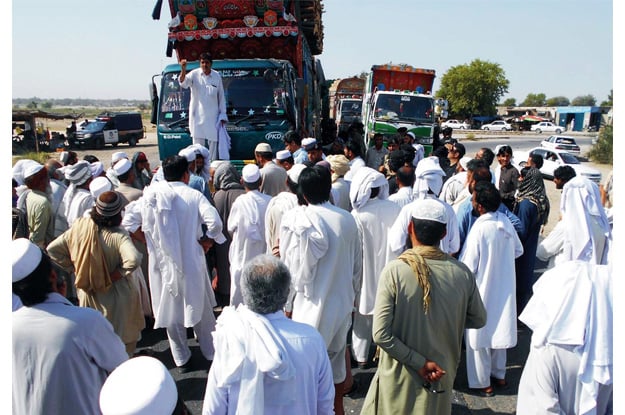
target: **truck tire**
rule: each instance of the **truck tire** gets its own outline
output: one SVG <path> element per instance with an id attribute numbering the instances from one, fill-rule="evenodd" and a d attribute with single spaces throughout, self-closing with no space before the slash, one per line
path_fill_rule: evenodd
<path id="1" fill-rule="evenodd" d="M 104 137 L 97 137 L 95 143 L 95 148 L 99 150 L 103 149 L 105 146 Z"/>
<path id="2" fill-rule="evenodd" d="M 131 147 L 135 147 L 137 143 L 137 139 L 134 137 L 130 137 L 128 140 L 128 145 Z"/>
<path id="3" fill-rule="evenodd" d="M 116 143 L 112 143 L 113 148 L 114 147 L 117 147 L 119 143 L 120 142 L 114 142 Z"/>

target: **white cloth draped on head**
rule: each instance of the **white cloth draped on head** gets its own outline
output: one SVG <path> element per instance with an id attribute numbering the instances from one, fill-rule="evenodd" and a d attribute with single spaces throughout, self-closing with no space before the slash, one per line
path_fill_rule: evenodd
<path id="1" fill-rule="evenodd" d="M 596 263 L 606 263 L 608 248 L 602 252 L 591 252 L 591 258 L 586 258 L 582 255 L 589 245 L 595 246 L 593 233 L 591 227 L 591 217 L 594 217 L 594 222 L 599 224 L 602 232 L 607 239 L 606 244 L 609 249 L 611 237 L 611 230 L 605 210 L 601 204 L 601 199 L 598 186 L 587 179 L 579 176 L 572 179 L 564 185 L 561 198 L 560 209 L 564 220 L 568 221 L 565 231 L 566 238 L 571 246 L 571 259 L 578 259 L 591 260 Z"/>
<path id="2" fill-rule="evenodd" d="M 598 265 L 578 260 L 565 262 L 545 272 L 533 286 L 534 294 L 518 318 L 532 330 L 532 347 L 540 347 L 546 344 L 576 346 L 575 352 L 580 358 L 580 364 L 577 374 L 582 386 L 579 413 L 588 413 L 595 405 L 598 387 L 596 383 L 611 384 L 613 380 L 613 310 L 612 287 L 612 270 L 610 265 Z"/>
<path id="3" fill-rule="evenodd" d="M 280 229 L 287 228 L 289 232 L 280 231 L 280 255 L 289 269 L 293 278 L 292 285 L 307 297 L 312 294 L 318 260 L 325 255 L 329 247 L 326 227 L 317 215 L 304 206 L 297 206 L 298 214 L 283 216 Z"/>
<path id="4" fill-rule="evenodd" d="M 430 190 L 438 197 L 442 189 L 445 173 L 440 166 L 438 158 L 433 156 L 422 159 L 418 164 L 415 171 L 415 182 L 413 186 L 413 194 L 415 198 L 422 199 L 426 196 L 429 190 Z"/>
<path id="5" fill-rule="evenodd" d="M 244 398 L 238 400 L 237 415 L 245 415 L 262 414 L 264 406 L 264 375 L 283 382 L 279 396 L 271 396 L 272 402 L 277 405 L 287 405 L 295 399 L 295 366 L 290 357 L 283 341 L 267 318 L 248 309 L 244 304 L 237 308 L 225 306 L 217 322 L 216 330 L 213 334 L 216 353 L 211 370 L 215 371 L 216 382 L 220 388 L 239 383 L 240 389 L 239 396 Z"/>
<path id="6" fill-rule="evenodd" d="M 179 278 L 182 274 L 183 256 L 179 242 L 179 226 L 175 214 L 171 213 L 174 201 L 178 196 L 172 187 L 165 181 L 158 181 L 145 188 L 143 196 L 147 202 L 143 206 L 141 213 L 143 220 L 143 230 L 149 243 L 158 248 L 159 256 L 158 264 L 163 280 L 163 284 L 168 292 L 175 297 L 179 295 L 181 290 Z M 168 327 L 167 322 L 158 327 Z M 170 315 L 170 313 L 159 313 L 163 315 Z"/>
<path id="7" fill-rule="evenodd" d="M 370 198 L 372 188 L 379 187 L 380 189 L 377 197 L 380 199 L 387 199 L 389 195 L 389 187 L 388 182 L 384 175 L 369 167 L 364 166 L 358 169 L 352 178 L 350 189 L 350 201 L 353 208 L 357 210 L 366 204 Z"/>

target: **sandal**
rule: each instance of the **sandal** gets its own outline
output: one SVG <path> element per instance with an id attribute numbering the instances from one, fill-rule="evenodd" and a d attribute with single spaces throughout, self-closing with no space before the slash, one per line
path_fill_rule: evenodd
<path id="1" fill-rule="evenodd" d="M 493 385 L 497 388 L 504 388 L 508 386 L 507 381 L 504 379 L 500 379 L 492 377 L 491 378 L 491 385 Z"/>
<path id="2" fill-rule="evenodd" d="M 491 397 L 495 395 L 494 390 L 492 386 L 489 386 L 485 388 L 470 388 L 470 392 L 471 391 L 479 396 L 484 397 Z"/>
<path id="3" fill-rule="evenodd" d="M 359 386 L 359 382 L 355 379 L 353 379 L 353 382 L 351 388 L 343 393 L 343 397 L 344 396 L 352 397 L 355 393 L 357 393 Z"/>

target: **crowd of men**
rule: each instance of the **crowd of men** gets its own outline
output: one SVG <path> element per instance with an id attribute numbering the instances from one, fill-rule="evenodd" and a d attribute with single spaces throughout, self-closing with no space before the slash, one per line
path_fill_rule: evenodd
<path id="1" fill-rule="evenodd" d="M 169 157 L 153 172 L 145 154 L 113 153 L 108 169 L 98 158 L 67 152 L 43 164 L 22 159 L 13 166 L 13 409 L 18 414 L 57 413 L 186 413 L 170 374 L 158 360 L 135 353 L 144 329 L 165 328 L 173 360 L 181 373 L 209 368 L 203 414 L 344 414 L 343 397 L 358 387 L 351 373 L 352 367 L 378 367 L 365 398 L 362 414 L 451 413 L 453 384 L 464 348 L 469 388 L 485 398 L 506 387 L 506 350 L 516 346 L 519 323 L 533 330 L 531 350 L 519 386 L 517 412 L 522 413 L 610 413 L 612 406 L 612 213 L 612 178 L 600 187 L 565 166 L 554 171 L 554 182 L 562 194 L 560 206 L 551 206 L 539 169 L 542 159 L 532 154 L 521 171 L 511 164 L 512 148 L 481 148 L 473 157 L 447 130 L 429 152 L 405 127 L 391 138 L 376 133 L 368 147 L 356 125 L 327 145 L 291 130 L 284 138 L 285 149 L 274 153 L 269 143 L 259 143 L 241 172 L 230 161 L 214 159 L 206 145 L 196 143 Z M 186 338 L 191 327 L 205 361 L 194 361 Z M 552 209 L 559 209 L 560 221 L 544 240 L 540 237 Z M 537 279 L 535 268 L 536 258 L 550 262 L 549 270 Z"/>

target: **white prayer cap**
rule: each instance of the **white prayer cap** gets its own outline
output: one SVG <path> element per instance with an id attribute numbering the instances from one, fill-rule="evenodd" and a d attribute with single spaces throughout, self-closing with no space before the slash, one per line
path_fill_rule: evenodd
<path id="1" fill-rule="evenodd" d="M 426 198 L 424 199 L 418 199 L 411 203 L 411 216 L 415 219 L 429 220 L 445 224 L 447 224 L 447 216 L 446 209 L 442 202 L 438 200 L 430 198 Z"/>
<path id="2" fill-rule="evenodd" d="M 178 154 L 178 155 L 186 158 L 189 163 L 195 161 L 196 157 L 196 153 L 194 149 L 192 148 L 187 147 L 182 149 L 181 149 Z"/>
<path id="3" fill-rule="evenodd" d="M 261 177 L 260 172 L 260 170 L 256 164 L 247 164 L 243 167 L 242 172 L 242 177 L 244 182 L 249 183 L 253 183 L 257 182 L 260 178 Z"/>
<path id="4" fill-rule="evenodd" d="M 268 152 L 272 152 L 272 150 L 271 146 L 267 143 L 262 143 L 262 142 L 256 145 L 255 152 L 261 152 L 259 153 Z"/>
<path id="5" fill-rule="evenodd" d="M 12 282 L 17 282 L 23 279 L 32 273 L 37 268 L 41 261 L 42 257 L 42 252 L 40 248 L 29 240 L 25 238 L 19 238 L 12 241 L 11 256 L 12 254 Z"/>
<path id="6" fill-rule="evenodd" d="M 100 391 L 99 404 L 103 415 L 171 415 L 175 409 L 178 398 L 178 394 L 175 382 L 168 370 L 158 359 L 147 356 L 139 356 L 128 360 L 118 366 L 107 378 Z"/>
<path id="7" fill-rule="evenodd" d="M 73 165 L 65 166 L 64 170 L 64 174 L 67 179 L 72 183 L 77 186 L 78 186 L 86 182 L 92 175 L 89 161 L 81 160 Z"/>
<path id="8" fill-rule="evenodd" d="M 34 164 L 39 164 L 35 160 L 29 159 L 22 159 L 17 161 L 13 167 L 12 172 L 13 177 L 19 185 L 24 185 L 24 178 L 25 178 L 24 174 L 25 170 L 29 165 Z"/>
<path id="9" fill-rule="evenodd" d="M 416 138 L 415 134 L 411 131 L 410 131 L 406 133 L 408 134 L 406 135 L 409 135 L 414 141 Z"/>
<path id="10" fill-rule="evenodd" d="M 89 188 L 90 192 L 95 199 L 97 199 L 99 195 L 107 191 L 113 190 L 113 185 L 108 178 L 101 176 L 96 178 L 89 184 Z"/>
<path id="11" fill-rule="evenodd" d="M 126 159 L 121 159 L 114 164 L 113 169 L 116 175 L 119 176 L 124 174 L 128 172 L 132 166 L 132 162 L 130 160 Z"/>
<path id="12" fill-rule="evenodd" d="M 285 160 L 292 156 L 291 152 L 288 150 L 281 150 L 276 153 L 276 159 L 279 160 Z"/>
<path id="13" fill-rule="evenodd" d="M 45 167 L 37 162 L 32 162 L 34 163 L 29 163 L 24 167 L 24 171 L 23 175 L 24 179 L 26 179 L 38 173 Z"/>
<path id="14" fill-rule="evenodd" d="M 92 164 L 91 162 L 90 167 L 92 174 L 93 177 L 97 177 L 103 173 L 104 172 L 104 168 L 102 163 L 98 161 L 93 163 Z"/>
<path id="15" fill-rule="evenodd" d="M 293 166 L 290 170 L 287 171 L 288 178 L 295 183 L 298 183 L 299 177 L 302 171 L 307 167 L 304 163 L 299 163 L 294 165 Z"/>
<path id="16" fill-rule="evenodd" d="M 467 169 L 467 165 L 468 163 L 472 158 L 468 156 L 465 156 L 461 158 L 459 162 L 462 167 L 466 172 Z"/>
<path id="17" fill-rule="evenodd" d="M 128 159 L 127 153 L 120 151 L 112 154 L 112 164 L 114 164 L 118 161 L 122 159 Z"/>
<path id="18" fill-rule="evenodd" d="M 309 150 L 314 148 L 317 142 L 318 141 L 314 138 L 308 137 L 309 138 L 304 138 L 301 143 L 303 148 L 308 151 Z"/>

